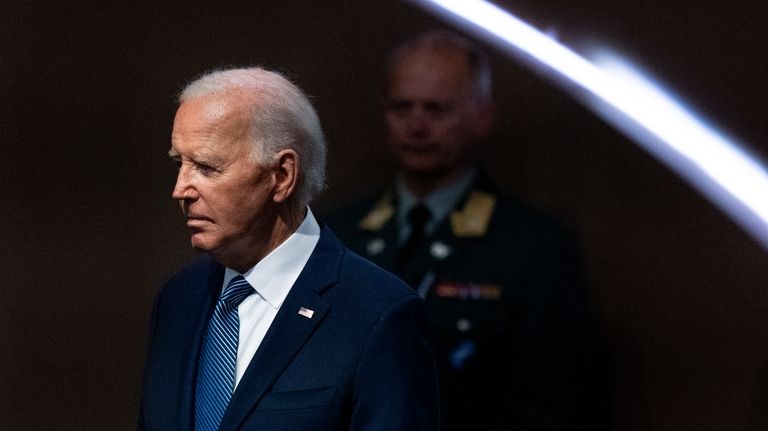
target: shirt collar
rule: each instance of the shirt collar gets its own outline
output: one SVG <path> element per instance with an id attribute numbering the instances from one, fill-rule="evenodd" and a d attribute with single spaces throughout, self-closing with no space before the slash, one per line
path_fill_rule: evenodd
<path id="1" fill-rule="evenodd" d="M 320 227 L 311 210 L 307 207 L 307 215 L 297 230 L 286 240 L 251 268 L 242 274 L 231 268 L 226 268 L 223 282 L 223 286 L 227 285 L 231 279 L 238 275 L 242 275 L 261 297 L 267 301 L 271 306 L 277 309 L 283 302 L 298 276 L 303 269 L 320 237 Z"/>
<path id="2" fill-rule="evenodd" d="M 432 217 L 426 227 L 428 231 L 442 221 L 452 210 L 464 194 L 477 175 L 476 169 L 472 168 L 454 181 L 434 191 L 425 197 L 420 199 L 409 190 L 400 176 L 396 182 L 396 190 L 399 200 L 397 218 L 399 226 L 405 224 L 408 212 L 413 206 L 420 202 L 427 206 L 430 211 Z"/>

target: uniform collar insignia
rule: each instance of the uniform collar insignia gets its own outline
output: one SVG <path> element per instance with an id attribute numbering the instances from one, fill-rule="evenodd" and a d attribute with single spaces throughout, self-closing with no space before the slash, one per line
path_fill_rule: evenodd
<path id="1" fill-rule="evenodd" d="M 466 203 L 461 210 L 454 212 L 450 215 L 452 231 L 456 237 L 479 237 L 485 235 L 496 203 L 496 198 L 491 194 L 474 189 L 471 193 Z"/>
<path id="2" fill-rule="evenodd" d="M 359 226 L 362 230 L 376 231 L 381 229 L 386 222 L 390 220 L 394 213 L 393 197 L 392 193 L 387 193 L 376 203 L 371 211 L 360 221 Z"/>

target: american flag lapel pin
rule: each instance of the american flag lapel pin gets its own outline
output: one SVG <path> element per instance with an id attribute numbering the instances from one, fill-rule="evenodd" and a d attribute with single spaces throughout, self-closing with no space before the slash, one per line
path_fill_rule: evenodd
<path id="1" fill-rule="evenodd" d="M 305 317 L 310 319 L 313 317 L 314 311 L 310 309 L 308 309 L 304 307 L 300 307 L 298 314 Z"/>

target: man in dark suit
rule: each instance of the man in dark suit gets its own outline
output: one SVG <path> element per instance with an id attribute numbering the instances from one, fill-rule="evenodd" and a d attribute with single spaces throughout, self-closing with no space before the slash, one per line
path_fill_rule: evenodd
<path id="1" fill-rule="evenodd" d="M 178 200 L 191 233 L 191 246 L 207 255 L 174 275 L 159 293 L 154 306 L 139 420 L 141 430 L 433 430 L 437 428 L 437 392 L 432 354 L 427 339 L 423 302 L 407 285 L 344 248 L 328 229 L 318 224 L 307 205 L 323 185 L 326 149 L 317 115 L 302 91 L 277 73 L 255 68 L 219 71 L 201 77 L 183 90 L 173 127 L 170 155 L 180 166 L 172 198 Z"/>
<path id="2" fill-rule="evenodd" d="M 480 141 L 488 134 L 494 117 L 489 62 L 475 46 L 457 34 L 435 31 L 408 42 L 394 52 L 388 63 L 384 112 L 389 135 L 388 142 L 399 170 L 394 187 L 375 198 L 330 214 L 329 222 L 348 247 L 403 278 L 425 299 L 437 362 L 444 430 L 550 430 L 595 429 L 592 421 L 587 419 L 589 372 L 593 342 L 579 269 L 578 248 L 575 239 L 559 225 L 499 193 L 476 165 Z"/>

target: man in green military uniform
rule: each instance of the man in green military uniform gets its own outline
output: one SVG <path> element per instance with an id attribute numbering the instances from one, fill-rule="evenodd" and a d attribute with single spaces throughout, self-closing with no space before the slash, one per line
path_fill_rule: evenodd
<path id="1" fill-rule="evenodd" d="M 584 418 L 585 385 L 589 383 L 586 368 L 594 341 L 588 328 L 587 307 L 581 282 L 576 242 L 560 226 L 496 192 L 475 163 L 479 143 L 488 133 L 494 118 L 489 61 L 467 40 L 455 34 L 436 31 L 408 42 L 394 52 L 387 66 L 387 89 L 384 111 L 389 134 L 388 141 L 399 170 L 393 188 L 375 199 L 347 208 L 327 220 L 348 247 L 403 278 L 426 300 L 441 388 L 441 406 L 444 430 L 522 429 L 527 430 L 594 429 Z"/>

